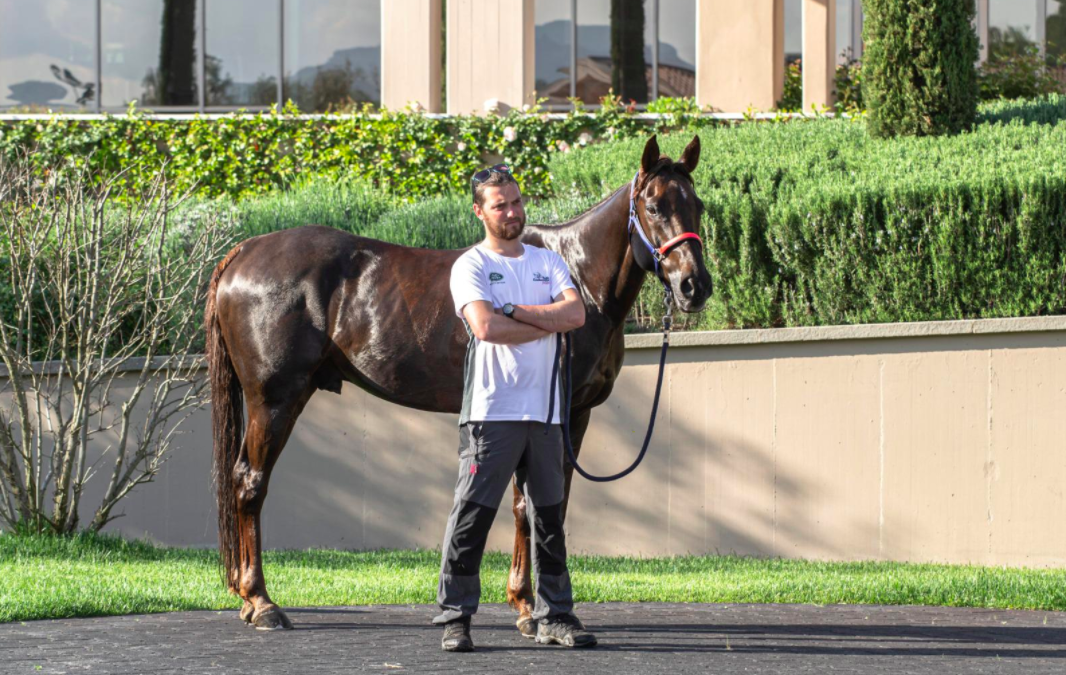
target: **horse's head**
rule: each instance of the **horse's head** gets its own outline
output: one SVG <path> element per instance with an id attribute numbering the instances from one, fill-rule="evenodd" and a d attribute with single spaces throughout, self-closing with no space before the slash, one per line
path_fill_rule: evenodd
<path id="1" fill-rule="evenodd" d="M 646 143 L 641 162 L 641 167 L 631 187 L 632 211 L 630 215 L 630 243 L 636 263 L 643 269 L 655 275 L 669 287 L 679 308 L 686 312 L 696 312 L 703 308 L 712 291 L 712 281 L 704 262 L 701 239 L 697 236 L 704 206 L 696 193 L 691 175 L 698 163 L 700 152 L 700 140 L 696 135 L 682 153 L 680 161 L 675 162 L 660 153 L 656 137 L 652 136 Z"/>

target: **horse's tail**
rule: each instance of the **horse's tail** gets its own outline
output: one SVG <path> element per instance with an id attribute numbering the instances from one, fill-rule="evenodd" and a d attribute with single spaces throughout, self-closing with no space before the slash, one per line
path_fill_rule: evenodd
<path id="1" fill-rule="evenodd" d="M 237 499 L 233 473 L 242 442 L 243 428 L 243 391 L 222 335 L 217 313 L 216 299 L 218 282 L 226 267 L 241 250 L 237 247 L 229 252 L 213 271 L 208 289 L 205 313 L 206 353 L 211 390 L 214 457 L 213 478 L 216 485 L 217 497 L 220 560 L 226 585 L 231 592 L 238 592 L 240 562 L 240 546 L 237 516 Z"/>

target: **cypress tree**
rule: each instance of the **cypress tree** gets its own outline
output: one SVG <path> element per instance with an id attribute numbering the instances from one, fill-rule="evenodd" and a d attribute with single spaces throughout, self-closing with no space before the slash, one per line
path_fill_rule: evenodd
<path id="1" fill-rule="evenodd" d="M 869 129 L 874 136 L 885 137 L 901 135 L 935 135 L 958 132 L 969 128 L 975 119 L 978 94 L 976 63 L 978 55 L 978 40 L 973 24 L 975 5 L 974 0 L 864 0 L 864 20 L 863 97 L 869 112 Z"/>

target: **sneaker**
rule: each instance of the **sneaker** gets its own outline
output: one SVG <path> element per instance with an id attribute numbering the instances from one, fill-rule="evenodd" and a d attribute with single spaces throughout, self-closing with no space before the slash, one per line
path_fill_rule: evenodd
<path id="1" fill-rule="evenodd" d="M 470 617 L 465 617 L 448 622 L 445 625 L 441 644 L 444 651 L 455 652 L 469 652 L 474 650 L 474 645 L 471 638 L 470 631 Z"/>
<path id="2" fill-rule="evenodd" d="M 573 615 L 554 615 L 541 620 L 537 628 L 536 643 L 541 644 L 549 644 L 553 643 L 569 647 L 594 647 L 597 643 L 596 637 L 585 629 L 581 622 Z"/>

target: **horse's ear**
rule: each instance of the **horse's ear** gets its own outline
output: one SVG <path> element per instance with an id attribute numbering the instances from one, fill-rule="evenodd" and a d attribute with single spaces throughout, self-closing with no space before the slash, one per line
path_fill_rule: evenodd
<path id="1" fill-rule="evenodd" d="M 695 135 L 692 140 L 685 148 L 680 159 L 680 163 L 684 165 L 690 173 L 694 172 L 698 164 L 701 148 L 701 144 L 699 136 Z"/>
<path id="2" fill-rule="evenodd" d="M 641 163 L 641 171 L 646 174 L 651 172 L 660 159 L 660 152 L 656 135 L 652 135 L 646 144 L 643 153 Z"/>

